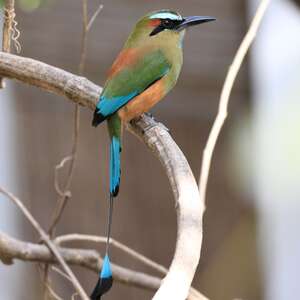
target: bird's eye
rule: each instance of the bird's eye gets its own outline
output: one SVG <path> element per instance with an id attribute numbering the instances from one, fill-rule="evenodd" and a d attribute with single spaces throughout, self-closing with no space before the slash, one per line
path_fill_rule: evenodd
<path id="1" fill-rule="evenodd" d="M 166 28 L 171 28 L 172 26 L 172 21 L 169 19 L 164 19 L 163 22 L 163 26 Z"/>

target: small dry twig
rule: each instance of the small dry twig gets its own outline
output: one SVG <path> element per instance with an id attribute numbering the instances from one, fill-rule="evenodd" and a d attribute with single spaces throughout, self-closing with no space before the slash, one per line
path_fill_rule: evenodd
<path id="1" fill-rule="evenodd" d="M 71 185 L 76 164 L 77 155 L 78 151 L 79 140 L 80 122 L 80 109 L 79 104 L 75 104 L 74 113 L 73 143 L 72 146 L 71 155 L 64 158 L 62 160 L 59 164 L 55 166 L 55 172 L 54 185 L 59 197 L 58 201 L 53 214 L 51 223 L 49 227 L 48 232 L 51 238 L 53 237 L 56 227 L 61 217 L 69 199 L 71 198 L 71 193 L 70 189 Z M 88 22 L 87 0 L 82 0 L 82 28 L 81 51 L 80 60 L 78 70 L 79 74 L 82 75 L 84 71 L 85 61 L 86 61 L 87 37 L 88 32 L 97 16 L 103 8 L 101 4 L 94 14 L 91 20 Z M 60 189 L 58 176 L 59 170 L 63 168 L 68 161 L 70 161 L 70 164 L 65 185 L 64 185 L 63 189 Z M 44 278 L 44 282 L 48 282 L 48 267 L 46 264 L 45 269 Z"/>
<path id="2" fill-rule="evenodd" d="M 109 243 L 118 249 L 126 253 L 138 261 L 151 268 L 163 274 L 166 274 L 168 270 L 164 267 L 141 254 L 125 245 L 111 238 Z M 54 241 L 57 245 L 60 245 L 67 242 L 82 241 L 89 241 L 99 243 L 106 243 L 107 239 L 106 237 L 96 236 L 92 235 L 74 234 L 68 234 L 61 236 L 57 237 Z"/>
<path id="3" fill-rule="evenodd" d="M 3 29 L 2 44 L 2 51 L 5 52 L 9 53 L 11 49 L 11 40 L 15 41 L 14 42 L 14 45 L 17 51 L 19 54 L 21 50 L 21 46 L 18 40 L 19 36 L 20 36 L 20 32 L 17 28 L 18 23 L 15 19 L 16 16 L 14 7 L 15 5 L 15 1 L 13 0 L 5 0 L 4 3 L 4 9 L 3 7 L 4 15 Z M 4 88 L 5 84 L 3 78 L 0 78 L 0 88 Z"/>
<path id="4" fill-rule="evenodd" d="M 75 104 L 74 117 L 73 140 L 72 150 L 70 155 L 62 159 L 62 160 L 59 164 L 55 166 L 55 178 L 54 183 L 55 189 L 60 197 L 57 202 L 57 206 L 56 206 L 48 232 L 52 236 L 55 228 L 59 221 L 66 206 L 68 201 L 71 197 L 71 193 L 70 188 L 74 172 L 78 149 L 79 138 L 80 122 L 80 108 L 78 104 Z M 87 43 L 87 36 L 90 29 L 99 14 L 103 8 L 103 4 L 99 4 L 99 6 L 89 21 L 88 20 L 87 4 L 87 0 L 82 0 L 82 29 L 81 48 L 80 61 L 78 69 L 79 74 L 82 75 L 84 71 L 85 61 L 86 61 Z M 70 160 L 70 164 L 65 185 L 64 185 L 63 189 L 59 188 L 58 172 Z"/>
<path id="5" fill-rule="evenodd" d="M 203 152 L 202 163 L 199 182 L 198 187 L 199 185 L 200 196 L 201 200 L 205 202 L 206 196 L 207 186 L 213 153 L 220 133 L 223 126 L 227 117 L 228 111 L 228 106 L 231 93 L 235 80 L 246 55 L 251 45 L 257 34 L 260 25 L 266 11 L 270 3 L 270 0 L 262 0 L 258 8 L 248 31 L 242 42 L 230 67 L 224 83 L 219 103 L 219 108 L 218 113 L 212 128 L 210 132 L 209 137 L 207 143 Z"/>
<path id="6" fill-rule="evenodd" d="M 40 236 L 42 240 L 47 246 L 52 253 L 56 258 L 59 263 L 71 279 L 75 289 L 80 294 L 81 298 L 85 300 L 90 300 L 72 271 L 66 263 L 59 252 L 56 245 L 51 241 L 49 237 L 46 233 L 41 227 L 40 225 L 34 218 L 21 201 L 11 193 L 5 190 L 4 188 L 0 187 L 0 192 L 13 202 L 20 209 L 23 214 Z"/>

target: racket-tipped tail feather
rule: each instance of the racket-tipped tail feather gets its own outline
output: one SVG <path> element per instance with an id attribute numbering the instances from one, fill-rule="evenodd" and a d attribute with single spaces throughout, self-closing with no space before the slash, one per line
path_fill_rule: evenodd
<path id="1" fill-rule="evenodd" d="M 90 297 L 91 299 L 92 300 L 100 300 L 102 295 L 103 295 L 108 292 L 111 288 L 113 283 L 113 279 L 111 269 L 110 261 L 108 255 L 106 255 L 103 261 L 102 269 L 100 275 L 99 273 L 99 278 L 97 283 Z"/>

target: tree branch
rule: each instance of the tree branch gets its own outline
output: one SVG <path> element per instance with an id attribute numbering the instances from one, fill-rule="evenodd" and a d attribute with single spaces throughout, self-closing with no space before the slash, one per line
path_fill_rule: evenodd
<path id="1" fill-rule="evenodd" d="M 63 70 L 33 59 L 14 55 L 8 53 L 0 52 L 0 76 L 2 76 L 20 81 L 27 84 L 32 85 L 45 90 L 65 97 L 73 102 L 74 102 L 94 110 L 96 103 L 102 90 L 102 88 L 94 84 L 90 81 L 83 77 L 78 76 Z"/>
<path id="2" fill-rule="evenodd" d="M 4 14 L 3 31 L 2 44 L 2 48 L 4 52 L 10 52 L 11 46 L 11 37 L 13 30 L 13 22 L 15 11 L 14 13 L 15 1 L 13 0 L 5 0 L 4 3 Z"/>
<path id="3" fill-rule="evenodd" d="M 80 296 L 82 300 L 90 300 L 72 271 L 66 263 L 62 257 L 56 246 L 46 233 L 19 199 L 12 194 L 1 187 L 0 188 L 0 193 L 1 193 L 7 197 L 20 209 L 23 214 L 40 236 L 42 240 L 47 246 L 52 253 L 53 255 L 65 271 L 72 280 L 74 287 Z"/>
<path id="4" fill-rule="evenodd" d="M 166 274 L 168 270 L 164 267 L 146 257 L 125 245 L 112 238 L 111 237 L 109 243 L 116 248 L 122 251 L 132 257 L 136 260 L 153 269 L 163 274 L 164 275 Z M 87 235 L 81 234 L 66 234 L 68 235 L 59 236 L 54 239 L 55 243 L 60 246 L 64 243 L 77 241 L 85 241 L 99 243 L 104 243 L 104 245 L 107 241 L 107 238 L 102 236 Z"/>
<path id="5" fill-rule="evenodd" d="M 14 18 L 12 14 L 14 14 L 14 0 L 5 0 L 4 5 L 4 20 L 3 24 L 2 43 L 2 50 L 5 52 L 10 52 L 11 44 L 11 43 L 12 23 Z M 3 78 L 0 78 L 0 88 L 4 88 L 4 83 Z"/>
<path id="6" fill-rule="evenodd" d="M 129 129 L 141 138 L 146 144 L 159 158 L 165 170 L 171 184 L 175 200 L 175 204 L 177 211 L 177 222 L 178 226 L 176 247 L 174 257 L 170 269 L 161 286 L 153 299 L 157 300 L 162 299 L 168 299 L 179 300 L 186 299 L 199 261 L 202 242 L 202 218 L 204 210 L 204 203 L 200 199 L 197 185 L 194 177 L 186 159 L 163 125 L 156 122 L 149 117 L 143 116 L 140 120 L 133 122 Z M 95 105 L 98 100 L 101 88 L 84 78 L 80 77 L 38 61 L 5 53 L 0 53 L 0 75 L 18 80 L 66 97 L 74 102 L 85 106 L 91 109 L 95 109 Z"/>
<path id="7" fill-rule="evenodd" d="M 14 259 L 18 259 L 24 261 L 47 263 L 52 264 L 57 263 L 57 259 L 53 255 L 46 246 L 22 241 L 15 239 L 0 231 L 0 258 L 4 264 L 12 264 Z M 60 254 L 66 263 L 83 267 L 98 273 L 102 265 L 102 260 L 99 254 L 94 250 L 79 249 L 71 248 L 57 247 Z M 145 274 L 146 273 L 137 272 L 112 264 L 112 269 L 115 280 L 137 287 L 149 290 L 155 290 L 159 288 L 161 279 L 156 277 Z"/>
<path id="8" fill-rule="evenodd" d="M 154 300 L 165 299 L 181 300 L 187 298 L 188 292 L 190 286 L 199 262 L 202 242 L 202 219 L 204 211 L 204 203 L 200 201 L 198 189 L 196 182 L 185 156 L 169 134 L 165 127 L 161 124 L 156 122 L 151 118 L 147 116 L 143 116 L 139 121 L 132 123 L 130 130 L 144 141 L 149 148 L 156 154 L 163 166 L 170 182 L 175 200 L 175 205 L 177 212 L 177 223 L 178 227 L 176 248 L 172 263 L 168 273 L 164 280 L 164 283 L 153 298 Z"/>

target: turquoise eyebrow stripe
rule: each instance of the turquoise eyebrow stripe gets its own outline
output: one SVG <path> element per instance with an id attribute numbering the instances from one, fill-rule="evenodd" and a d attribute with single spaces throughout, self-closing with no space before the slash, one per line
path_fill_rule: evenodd
<path id="1" fill-rule="evenodd" d="M 164 12 L 166 13 L 161 13 L 163 12 L 159 13 L 158 13 L 151 16 L 150 19 L 165 19 L 178 20 L 182 20 L 182 17 L 181 16 L 170 13 Z"/>

